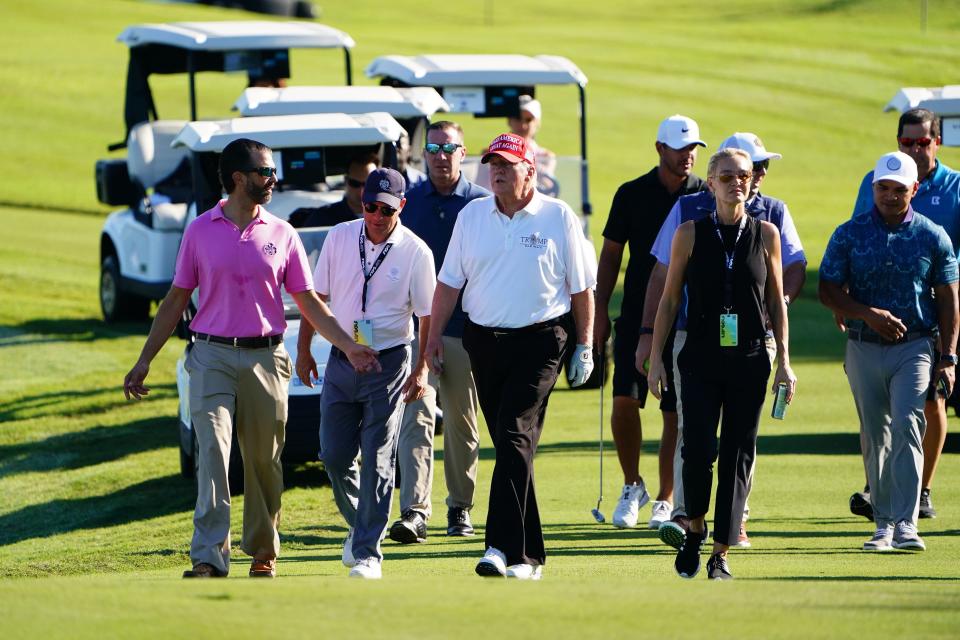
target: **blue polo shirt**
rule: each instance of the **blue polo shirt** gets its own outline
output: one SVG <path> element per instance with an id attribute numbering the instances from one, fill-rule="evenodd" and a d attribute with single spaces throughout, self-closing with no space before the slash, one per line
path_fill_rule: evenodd
<path id="1" fill-rule="evenodd" d="M 487 190 L 470 182 L 462 174 L 451 195 L 441 195 L 429 179 L 416 185 L 406 193 L 407 201 L 401 214 L 404 226 L 422 239 L 433 252 L 435 265 L 438 272 L 442 265 L 459 212 L 466 204 L 474 199 L 491 195 Z M 466 317 L 459 299 L 443 335 L 461 338 Z"/>
<path id="2" fill-rule="evenodd" d="M 938 327 L 937 311 L 931 287 L 958 282 L 957 260 L 950 241 L 942 227 L 910 208 L 902 224 L 892 228 L 886 225 L 875 208 L 867 212 L 858 214 L 835 230 L 827 246 L 819 271 L 819 278 L 840 285 L 848 284 L 850 297 L 863 304 L 889 311 L 903 322 L 909 331 L 929 330 Z M 862 330 L 867 327 L 862 320 L 848 320 L 848 327 Z"/>
<path id="3" fill-rule="evenodd" d="M 918 192 L 911 202 L 912 208 L 945 229 L 950 239 L 955 253 L 960 258 L 960 173 L 949 168 L 937 159 L 935 169 L 920 182 Z M 873 179 L 872 171 L 865 176 L 860 188 L 854 210 L 854 215 L 870 211 L 874 206 L 872 187 Z"/>

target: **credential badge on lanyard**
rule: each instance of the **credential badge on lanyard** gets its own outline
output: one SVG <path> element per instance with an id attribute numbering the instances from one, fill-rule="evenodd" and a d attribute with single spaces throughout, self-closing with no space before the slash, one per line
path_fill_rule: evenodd
<path id="1" fill-rule="evenodd" d="M 720 347 L 738 347 L 738 315 L 733 312 L 733 273 L 735 260 L 736 248 L 746 223 L 746 214 L 742 216 L 732 250 L 727 252 L 720 229 L 719 221 L 716 211 L 711 216 L 714 223 L 714 228 L 724 255 L 724 287 L 723 312 L 719 317 Z"/>
<path id="2" fill-rule="evenodd" d="M 369 281 L 377 271 L 392 247 L 392 243 L 387 242 L 368 272 L 365 254 L 366 237 L 362 231 L 359 237 L 359 250 L 360 262 L 363 278 L 363 283 L 361 299 L 361 311 L 365 317 Z M 374 341 L 373 320 L 364 318 L 353 321 L 353 337 L 356 343 L 373 347 Z"/>

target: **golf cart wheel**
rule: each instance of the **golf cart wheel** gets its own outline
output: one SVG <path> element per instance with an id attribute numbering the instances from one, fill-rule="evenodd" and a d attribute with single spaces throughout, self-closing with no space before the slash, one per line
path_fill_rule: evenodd
<path id="1" fill-rule="evenodd" d="M 149 317 L 150 300 L 121 290 L 119 266 L 115 255 L 108 255 L 104 260 L 101 267 L 99 294 L 101 309 L 106 322 L 111 323 L 125 321 L 146 321 Z"/>

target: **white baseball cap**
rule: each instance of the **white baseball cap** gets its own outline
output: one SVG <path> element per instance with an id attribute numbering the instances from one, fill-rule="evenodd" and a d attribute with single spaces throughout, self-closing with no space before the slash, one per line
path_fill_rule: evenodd
<path id="1" fill-rule="evenodd" d="M 884 154 L 877 162 L 874 170 L 873 183 L 883 180 L 892 180 L 911 188 L 917 183 L 918 171 L 915 161 L 908 155 L 899 151 Z"/>
<path id="2" fill-rule="evenodd" d="M 520 110 L 529 112 L 535 119 L 540 120 L 542 116 L 542 107 L 540 102 L 528 95 L 521 95 L 519 98 L 519 102 Z"/>
<path id="3" fill-rule="evenodd" d="M 722 142 L 719 149 L 732 148 L 740 149 L 746 151 L 750 156 L 752 162 L 761 162 L 765 160 L 778 159 L 782 158 L 781 154 L 767 151 L 759 137 L 752 133 L 746 132 L 736 132 Z"/>
<path id="4" fill-rule="evenodd" d="M 681 149 L 691 144 L 695 144 L 706 147 L 706 143 L 699 139 L 699 127 L 693 119 L 675 113 L 661 122 L 658 129 L 657 141 L 677 150 Z"/>

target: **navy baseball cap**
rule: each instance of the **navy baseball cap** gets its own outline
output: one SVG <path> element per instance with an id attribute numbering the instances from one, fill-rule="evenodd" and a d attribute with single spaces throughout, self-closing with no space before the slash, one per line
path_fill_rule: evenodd
<path id="1" fill-rule="evenodd" d="M 392 168 L 379 168 L 368 174 L 362 195 L 362 203 L 369 203 L 380 202 L 396 209 L 399 208 L 404 197 L 405 180 L 401 174 Z"/>

